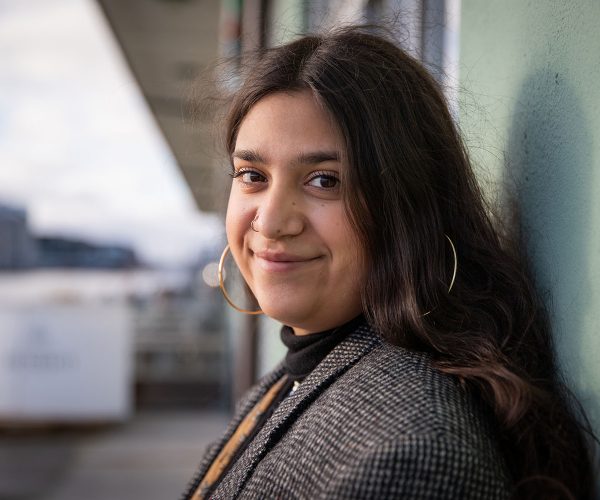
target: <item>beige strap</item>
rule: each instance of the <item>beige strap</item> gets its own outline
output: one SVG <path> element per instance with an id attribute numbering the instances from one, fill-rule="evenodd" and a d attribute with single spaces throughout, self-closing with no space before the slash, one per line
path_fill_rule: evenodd
<path id="1" fill-rule="evenodd" d="M 256 404 L 253 408 L 246 416 L 213 462 L 192 497 L 192 500 L 203 500 L 208 489 L 218 481 L 226 468 L 237 451 L 257 425 L 260 415 L 264 413 L 271 405 L 273 401 L 287 380 L 287 375 L 284 376 L 278 380 Z"/>

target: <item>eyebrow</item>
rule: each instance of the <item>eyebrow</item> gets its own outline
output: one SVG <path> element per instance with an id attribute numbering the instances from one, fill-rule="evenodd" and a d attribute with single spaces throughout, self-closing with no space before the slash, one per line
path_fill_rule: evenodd
<path id="1" fill-rule="evenodd" d="M 263 157 L 258 153 L 254 151 L 250 150 L 237 150 L 232 153 L 232 158 L 237 158 L 245 161 L 257 163 L 266 163 Z"/>
<path id="2" fill-rule="evenodd" d="M 316 151 L 318 152 L 303 153 L 299 155 L 298 159 L 298 163 L 303 164 L 307 164 L 311 165 L 329 161 L 340 161 L 340 154 L 336 151 Z"/>
<path id="3" fill-rule="evenodd" d="M 333 161 L 340 161 L 340 153 L 337 151 L 313 151 L 315 152 L 300 153 L 294 163 L 306 165 L 312 165 L 324 162 Z M 261 154 L 256 151 L 250 150 L 237 150 L 232 153 L 232 158 L 237 158 L 245 161 L 257 163 L 267 163 L 266 159 Z"/>

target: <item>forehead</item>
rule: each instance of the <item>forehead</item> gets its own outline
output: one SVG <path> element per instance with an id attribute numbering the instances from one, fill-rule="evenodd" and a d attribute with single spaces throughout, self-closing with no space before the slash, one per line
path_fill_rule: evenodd
<path id="1" fill-rule="evenodd" d="M 316 100 L 311 92 L 307 90 L 295 92 L 279 92 L 267 95 L 258 101 L 249 111 L 241 123 L 236 140 L 235 150 L 248 149 L 259 150 L 263 154 L 270 155 L 300 154 L 318 150 L 336 150 L 342 152 L 343 148 L 343 139 L 339 128 L 327 110 Z"/>

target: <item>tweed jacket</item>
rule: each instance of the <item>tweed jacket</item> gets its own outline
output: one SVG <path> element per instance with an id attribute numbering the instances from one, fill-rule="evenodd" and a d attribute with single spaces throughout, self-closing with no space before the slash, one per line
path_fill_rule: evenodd
<path id="1" fill-rule="evenodd" d="M 497 448 L 494 427 L 488 414 L 475 399 L 452 378 L 433 368 L 427 355 L 390 345 L 381 340 L 369 326 L 362 325 L 335 347 L 297 389 L 283 400 L 210 496 L 216 499 L 430 499 L 492 500 L 509 498 L 511 486 L 505 464 Z M 213 460 L 246 414 L 283 373 L 281 365 L 254 386 L 239 403 L 224 436 L 208 449 L 196 475 L 182 498 L 189 498 Z"/>

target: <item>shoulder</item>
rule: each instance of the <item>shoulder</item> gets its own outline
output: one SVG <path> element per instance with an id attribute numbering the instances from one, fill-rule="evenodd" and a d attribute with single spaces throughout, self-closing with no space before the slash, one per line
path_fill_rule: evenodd
<path id="1" fill-rule="evenodd" d="M 245 490 L 250 495 L 268 490 L 272 497 L 300 498 L 372 498 L 505 500 L 510 494 L 510 481 L 494 437 L 495 431 L 484 409 L 454 380 L 436 370 L 426 355 L 379 343 L 331 382 L 320 387 L 314 399 L 296 407 L 297 411 L 287 424 L 279 427 L 279 439 L 257 466 Z"/>
<path id="2" fill-rule="evenodd" d="M 454 436 L 444 433 L 434 432 L 430 433 L 414 434 L 391 438 L 374 444 L 355 456 L 355 460 L 339 470 L 322 493 L 322 498 L 396 498 L 419 499 L 449 499 L 478 500 L 505 499 L 509 497 L 510 486 L 506 475 L 487 457 L 473 447 Z"/>
<path id="3" fill-rule="evenodd" d="M 333 410 L 338 406 L 360 409 L 360 420 L 369 423 L 375 441 L 380 438 L 388 442 L 394 439 L 405 440 L 409 437 L 425 436 L 430 443 L 436 436 L 443 440 L 457 440 L 485 453 L 495 453 L 495 437 L 498 429 L 491 413 L 473 393 L 465 388 L 453 377 L 443 373 L 434 367 L 429 355 L 382 343 L 365 356 L 341 376 L 322 396 L 323 412 L 328 405 Z"/>
<path id="4" fill-rule="evenodd" d="M 374 487 L 379 495 L 408 498 L 505 498 L 510 487 L 507 470 L 498 447 L 495 424 L 489 413 L 480 402 L 453 378 L 438 371 L 427 355 L 384 344 L 375 348 L 348 370 L 320 396 L 297 422 L 297 430 L 321 428 L 318 435 L 322 449 L 329 449 L 332 456 L 342 457 L 338 470 L 328 487 L 333 497 L 376 498 Z"/>
<path id="5" fill-rule="evenodd" d="M 486 412 L 473 394 L 468 391 L 453 377 L 441 372 L 435 367 L 429 355 L 382 343 L 361 359 L 342 376 L 338 380 L 333 389 L 344 392 L 347 398 L 380 414 L 393 409 L 397 417 L 402 415 L 402 425 L 396 426 L 406 432 L 411 432 L 458 431 L 465 425 L 481 420 Z"/>

